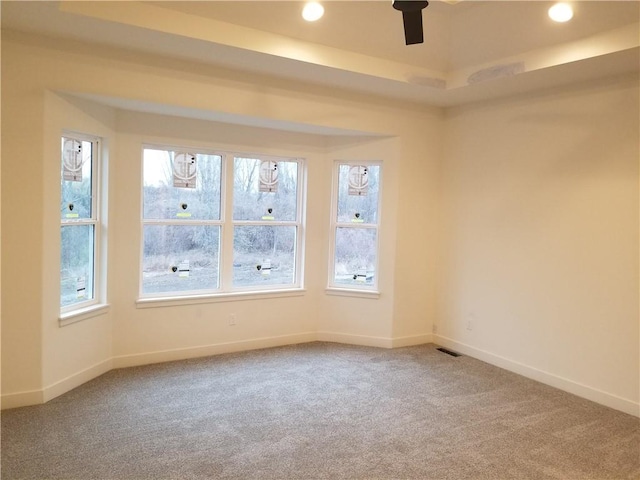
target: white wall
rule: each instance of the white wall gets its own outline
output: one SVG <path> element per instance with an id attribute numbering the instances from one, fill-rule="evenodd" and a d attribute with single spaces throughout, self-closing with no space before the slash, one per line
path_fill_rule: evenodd
<path id="1" fill-rule="evenodd" d="M 637 412 L 638 399 L 638 78 L 628 77 L 502 101 L 442 111 L 260 77 L 175 60 L 3 31 L 2 52 L 2 233 L 2 395 L 4 407 L 41 402 L 111 367 L 316 339 L 394 346 L 431 341 L 431 328 L 437 318 L 438 341 L 623 410 Z M 140 148 L 142 141 L 199 145 L 307 157 L 309 168 L 307 226 L 306 293 L 292 297 L 147 308 L 136 306 L 139 262 Z M 64 327 L 57 326 L 59 253 L 57 135 L 65 127 L 109 137 L 109 311 L 104 315 Z M 384 160 L 383 220 L 380 299 L 340 297 L 325 294 L 331 170 L 335 158 Z M 202 120 L 121 111 L 96 104 L 96 99 L 121 105 L 151 105 L 160 112 L 195 111 L 218 118 L 231 117 L 278 128 L 242 127 Z M 58 92 L 90 95 L 93 102 L 71 100 Z M 228 314 L 236 313 L 239 324 L 229 327 Z M 284 131 L 286 124 L 307 133 Z M 335 136 L 337 129 L 349 130 L 348 136 Z"/>
<path id="2" fill-rule="evenodd" d="M 3 401 L 5 407 L 42 402 L 109 368 L 233 350 L 304 341 L 325 338 L 388 346 L 428 341 L 432 318 L 424 300 L 433 297 L 435 270 L 421 270 L 435 251 L 405 259 L 397 247 L 421 241 L 399 232 L 399 225 L 409 223 L 405 214 L 423 194 L 401 192 L 401 180 L 433 187 L 438 156 L 442 111 L 254 76 L 163 58 L 3 31 L 3 120 L 2 145 L 6 158 L 21 158 L 21 162 L 3 163 L 2 208 L 3 237 L 2 254 Z M 137 305 L 140 227 L 140 155 L 142 142 L 186 144 L 253 152 L 307 157 L 308 164 L 307 254 L 305 266 L 306 290 L 301 296 L 139 309 Z M 94 318 L 62 327 L 58 327 L 59 215 L 57 208 L 59 189 L 59 135 L 64 128 L 104 136 L 109 143 L 109 312 Z M 384 160 L 382 291 L 379 300 L 325 296 L 331 167 L 335 158 Z M 159 114 L 188 111 L 199 117 L 224 118 L 281 128 L 255 128 Z M 432 230 L 436 219 L 420 215 L 409 221 L 418 233 Z M 408 282 L 417 291 L 428 293 L 405 298 L 399 308 L 394 294 Z M 151 106 L 157 114 L 126 112 L 112 106 Z M 409 275 L 399 275 L 399 267 L 414 265 Z M 229 313 L 237 314 L 237 326 L 228 326 Z"/>
<path id="3" fill-rule="evenodd" d="M 398 140 L 393 138 L 374 141 L 368 140 L 351 141 L 347 139 L 333 139 L 329 147 L 328 160 L 328 170 L 329 180 L 333 169 L 333 160 L 384 160 L 382 167 L 382 203 L 380 211 L 380 256 L 378 260 L 378 273 L 379 289 L 385 293 L 378 298 L 367 299 L 339 296 L 329 294 L 322 297 L 318 328 L 323 339 L 351 343 L 362 343 L 383 346 L 392 337 L 394 286 L 394 253 L 396 247 L 398 178 L 401 167 Z M 325 253 L 325 263 L 318 266 L 325 272 L 328 267 L 329 260 Z M 329 207 L 331 197 L 326 194 L 322 201 Z M 331 181 L 326 182 L 327 194 L 331 191 Z M 325 245 L 328 245 L 329 235 L 326 235 Z"/>
<path id="4" fill-rule="evenodd" d="M 2 239 L 1 228 L 2 224 L 1 219 L 1 197 L 2 199 L 1 190 L 1 154 L 2 146 L 0 141 L 0 252 L 2 251 L 1 248 Z M 2 296 L 0 293 L 0 346 L 1 344 L 1 329 L 2 307 Z M 1 371 L 2 357 L 0 353 L 0 400 L 1 398 Z M 1 267 L 2 255 L 0 255 L 0 292 L 2 292 L 1 283 Z M 1 107 L 0 109 L 0 126 L 1 124 Z M 0 39 L 0 52 L 1 50 L 1 37 Z M 1 16 L 1 10 L 0 13 Z M 1 399 L 0 402 L 1 405 Z"/>
<path id="5" fill-rule="evenodd" d="M 103 184 L 99 186 L 107 205 L 112 195 L 117 197 L 117 192 L 109 191 L 109 177 L 111 162 L 111 142 L 115 136 L 115 112 L 110 108 L 75 99 L 64 98 L 47 90 L 45 94 L 43 149 L 43 177 L 42 189 L 44 198 L 42 221 L 45 240 L 42 246 L 43 265 L 41 274 L 43 285 L 41 302 L 42 342 L 42 379 L 45 401 L 85 381 L 111 369 L 113 316 L 107 311 L 88 321 L 59 328 L 59 301 L 60 253 L 58 245 L 60 222 L 60 203 L 51 199 L 60 199 L 60 138 L 63 130 L 82 133 L 99 137 L 105 140 L 102 145 L 100 157 Z M 101 216 L 108 233 L 111 227 L 108 210 L 103 208 Z M 113 256 L 108 256 L 107 263 L 100 271 L 109 271 L 113 264 Z M 102 246 L 109 254 L 114 243 L 109 244 L 110 235 L 107 244 Z"/>
<path id="6" fill-rule="evenodd" d="M 295 297 L 212 302 L 189 305 L 141 307 L 135 303 L 138 298 L 141 232 L 140 223 L 141 199 L 141 150 L 144 143 L 214 148 L 226 151 L 304 157 L 308 168 L 309 201 L 307 247 L 312 252 L 322 251 L 324 245 L 318 238 L 327 223 L 327 214 L 322 207 L 326 200 L 318 184 L 323 176 L 325 157 L 323 136 L 287 132 L 174 117 L 119 111 L 118 118 L 117 153 L 112 180 L 119 192 L 112 201 L 112 211 L 117 212 L 112 221 L 116 239 L 116 259 L 111 271 L 115 281 L 113 296 L 117 299 L 114 352 L 118 365 L 127 365 L 238 349 L 247 348 L 247 341 L 253 341 L 256 346 L 314 340 L 318 297 L 310 294 L 322 286 L 324 268 L 322 255 L 308 255 L 305 264 L 307 294 Z M 236 315 L 236 325 L 229 326 L 229 315 Z"/>
<path id="7" fill-rule="evenodd" d="M 44 111 L 44 90 L 30 91 L 21 78 L 25 75 L 33 76 L 33 70 L 19 62 L 19 58 L 8 51 L 8 40 L 2 39 L 2 151 L 5 160 L 2 164 L 2 371 L 3 405 L 10 404 L 10 394 L 19 392 L 29 397 L 28 402 L 42 401 L 42 356 L 41 299 L 43 295 L 43 286 L 41 282 L 43 233 L 42 217 L 43 203 L 43 149 L 42 138 Z M 10 66 L 14 76 L 4 75 Z M 16 159 L 12 162 L 6 161 L 9 157 Z"/>
<path id="8" fill-rule="evenodd" d="M 639 395 L 638 169 L 639 149 L 638 76 L 628 76 L 508 100 L 450 109 L 446 117 L 445 160 L 442 165 L 442 262 L 438 301 L 437 340 L 496 363 L 616 407 L 637 414 Z"/>

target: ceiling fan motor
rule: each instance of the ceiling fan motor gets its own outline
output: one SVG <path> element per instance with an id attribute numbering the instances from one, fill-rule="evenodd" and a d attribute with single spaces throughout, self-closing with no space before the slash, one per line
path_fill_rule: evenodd
<path id="1" fill-rule="evenodd" d="M 401 11 L 403 15 L 403 19 L 406 45 L 424 43 L 423 33 L 422 10 L 428 6 L 429 2 L 427 1 L 419 1 L 411 0 L 407 1 L 393 0 L 392 4 L 394 9 Z"/>

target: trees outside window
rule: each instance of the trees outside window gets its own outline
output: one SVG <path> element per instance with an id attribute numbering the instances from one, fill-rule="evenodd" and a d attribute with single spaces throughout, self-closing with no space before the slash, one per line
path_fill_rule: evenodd
<path id="1" fill-rule="evenodd" d="M 141 295 L 181 294 L 211 292 L 219 289 L 220 238 L 222 225 L 221 216 L 221 197 L 222 155 L 183 150 L 177 151 L 167 149 L 145 148 L 143 154 L 143 238 Z"/>
<path id="2" fill-rule="evenodd" d="M 141 297 L 154 297 L 247 291 L 301 286 L 300 268 L 302 164 L 301 160 L 242 156 L 225 153 L 208 153 L 198 150 L 145 147 L 143 151 L 143 239 Z"/>
<path id="3" fill-rule="evenodd" d="M 379 210 L 380 200 L 381 164 L 372 162 L 336 162 L 334 173 L 333 205 L 331 222 L 332 236 L 329 283 L 329 287 L 351 289 L 376 290 L 378 283 L 377 273 L 378 267 Z"/>
<path id="4" fill-rule="evenodd" d="M 234 157 L 233 226 L 234 230 L 233 267 L 233 286 L 239 288 L 263 285 L 294 285 L 298 283 L 297 274 L 297 258 L 299 234 L 301 222 L 299 199 L 299 165 L 298 161 L 272 160 L 253 158 Z"/>
<path id="5" fill-rule="evenodd" d="M 60 209 L 61 214 L 60 271 L 60 306 L 63 313 L 98 303 L 100 290 L 98 270 L 100 254 L 100 231 L 101 227 L 98 200 L 99 196 L 99 139 L 80 134 L 68 134 L 61 137 L 61 186 Z"/>

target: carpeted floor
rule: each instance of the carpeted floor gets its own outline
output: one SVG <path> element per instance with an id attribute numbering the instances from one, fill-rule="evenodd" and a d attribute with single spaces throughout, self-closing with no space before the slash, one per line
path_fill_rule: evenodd
<path id="1" fill-rule="evenodd" d="M 454 358 L 427 345 L 390 350 L 320 342 L 112 371 L 44 405 L 4 411 L 2 415 L 2 479 L 519 479 L 640 479 L 640 419 L 584 400 L 465 356 Z"/>

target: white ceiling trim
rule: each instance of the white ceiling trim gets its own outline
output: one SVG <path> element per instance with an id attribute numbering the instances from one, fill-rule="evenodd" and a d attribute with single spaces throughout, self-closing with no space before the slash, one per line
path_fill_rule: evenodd
<path id="1" fill-rule="evenodd" d="M 640 26 L 638 22 L 575 41 L 535 50 L 450 72 L 437 71 L 331 47 L 162 7 L 155 3 L 133 1 L 119 2 L 3 2 L 3 25 L 55 37 L 64 37 L 171 57 L 253 73 L 428 105 L 448 106 L 498 97 L 639 70 Z M 471 2 L 464 2 L 464 6 L 479 6 Z"/>

